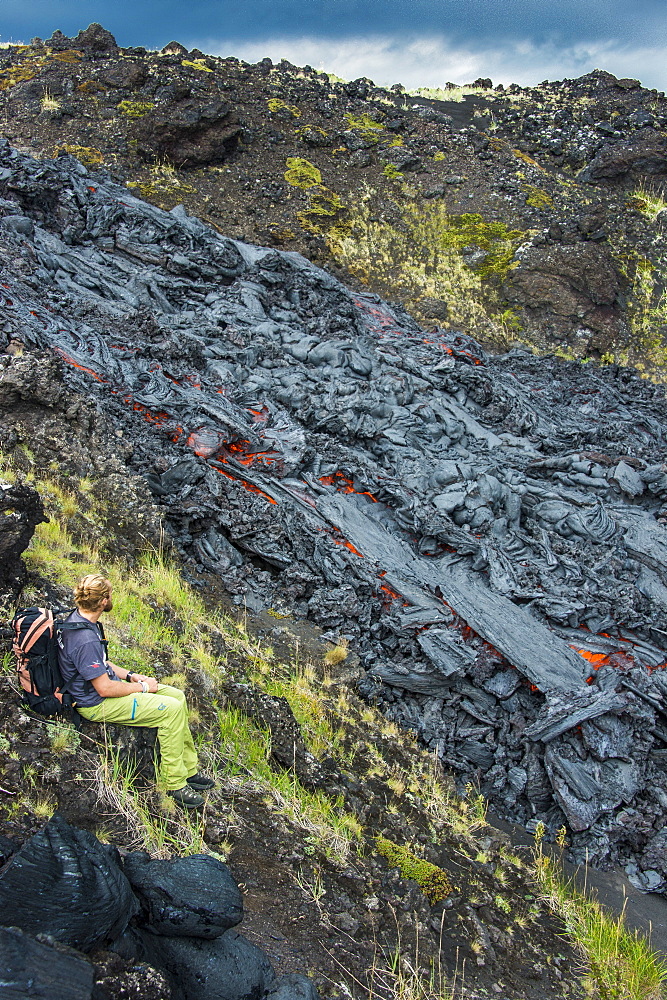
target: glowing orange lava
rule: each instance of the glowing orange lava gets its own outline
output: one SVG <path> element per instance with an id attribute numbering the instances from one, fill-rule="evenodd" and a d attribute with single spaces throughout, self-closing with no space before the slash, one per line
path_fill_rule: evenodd
<path id="1" fill-rule="evenodd" d="M 59 347 L 55 347 L 54 350 L 70 365 L 88 374 L 101 383 L 106 382 L 95 371 L 78 363 L 75 359 L 68 355 Z"/>
<path id="2" fill-rule="evenodd" d="M 270 503 L 276 505 L 278 502 L 258 487 L 244 480 L 239 479 L 226 471 L 215 466 L 213 466 L 219 474 L 220 474 L 244 487 L 247 491 L 255 494 L 261 496 Z"/>
<path id="3" fill-rule="evenodd" d="M 594 670 L 598 670 L 602 666 L 608 664 L 610 661 L 610 656 L 605 654 L 597 653 L 593 653 L 589 651 L 571 646 L 576 652 L 592 664 Z"/>
<path id="4" fill-rule="evenodd" d="M 332 476 L 326 476 L 320 477 L 320 481 L 325 485 L 333 486 L 340 492 L 348 494 L 355 493 L 353 494 L 368 496 L 374 504 L 378 502 L 375 496 L 367 491 L 359 491 L 355 490 L 352 479 L 348 478 L 342 472 L 337 472 Z"/>

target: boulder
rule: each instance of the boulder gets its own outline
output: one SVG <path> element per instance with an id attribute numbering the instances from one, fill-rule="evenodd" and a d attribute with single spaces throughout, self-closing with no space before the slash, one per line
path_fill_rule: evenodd
<path id="1" fill-rule="evenodd" d="M 144 932 L 143 936 L 149 962 L 168 973 L 172 986 L 173 1000 L 260 1000 L 274 984 L 275 975 L 267 955 L 233 929 L 212 941 L 194 938 L 157 936 Z"/>
<path id="2" fill-rule="evenodd" d="M 0 878 L 0 911 L 11 915 L 11 922 L 30 934 L 48 934 L 57 941 L 85 952 L 120 935 L 139 908 L 129 883 L 118 863 L 118 855 L 115 849 L 101 844 L 92 833 L 72 827 L 57 812 L 45 827 L 25 844 L 13 857 Z"/>
<path id="3" fill-rule="evenodd" d="M 667 827 L 664 827 L 648 841 L 641 859 L 642 866 L 646 869 L 655 869 L 667 877 Z"/>
<path id="4" fill-rule="evenodd" d="M 51 37 L 45 41 L 45 46 L 53 52 L 64 51 L 73 47 L 73 40 L 57 29 L 53 32 Z"/>
<path id="5" fill-rule="evenodd" d="M 16 927 L 0 927 L 0 990 L 3 1000 L 89 1000 L 92 996 L 94 971 L 91 963 L 82 955 L 68 948 L 36 940 Z"/>
<path id="6" fill-rule="evenodd" d="M 313 982 L 304 975 L 292 973 L 279 977 L 265 995 L 265 1000 L 317 1000 L 318 994 Z"/>
<path id="7" fill-rule="evenodd" d="M 644 128 L 633 134 L 630 138 L 614 143 L 607 143 L 602 146 L 588 165 L 578 176 L 579 181 L 594 183 L 605 180 L 613 182 L 621 181 L 629 175 L 636 177 L 647 176 L 664 176 L 667 172 L 667 135 L 652 128 Z"/>
<path id="8" fill-rule="evenodd" d="M 166 54 L 179 55 L 185 58 L 188 54 L 187 48 L 177 41 L 173 40 L 166 44 L 161 50 L 160 54 Z"/>
<path id="9" fill-rule="evenodd" d="M 243 909 L 241 893 L 227 865 L 210 855 L 195 855 L 167 860 L 153 860 L 143 851 L 126 856 L 124 863 L 124 870 L 142 905 L 148 927 L 153 933 L 173 937 L 216 938 L 242 921 Z"/>
<path id="10" fill-rule="evenodd" d="M 509 301 L 522 306 L 545 318 L 552 327 L 567 330 L 573 325 L 584 326 L 595 334 L 603 345 L 623 335 L 624 323 L 621 305 L 622 294 L 621 279 L 606 249 L 595 243 L 588 242 L 584 244 L 535 247 L 525 254 L 519 267 L 511 272 L 506 284 L 506 293 Z"/>
<path id="11" fill-rule="evenodd" d="M 146 159 L 152 160 L 155 156 L 166 159 L 181 167 L 194 167 L 223 162 L 236 148 L 242 131 L 229 105 L 215 96 L 204 103 L 197 99 L 189 98 L 156 108 L 139 118 L 134 127 L 134 137 L 137 143 L 137 152 Z"/>
<path id="12" fill-rule="evenodd" d="M 393 165 L 399 170 L 414 170 L 418 168 L 420 164 L 419 157 L 411 150 L 406 147 L 400 146 L 395 146 L 383 151 L 381 155 L 383 162 Z"/>
<path id="13" fill-rule="evenodd" d="M 41 498 L 35 489 L 27 483 L 20 482 L 12 483 L 0 481 L 0 588 L 16 593 L 25 575 L 25 570 L 20 558 L 32 538 L 36 525 L 47 520 Z"/>
<path id="14" fill-rule="evenodd" d="M 104 66 L 96 78 L 100 83 L 113 88 L 127 90 L 131 90 L 141 86 L 147 78 L 148 70 L 146 64 L 125 59 Z"/>
<path id="15" fill-rule="evenodd" d="M 89 25 L 85 30 L 81 30 L 73 40 L 73 47 L 91 52 L 103 54 L 115 54 L 118 50 L 118 46 L 113 35 L 99 24 L 94 22 Z"/>

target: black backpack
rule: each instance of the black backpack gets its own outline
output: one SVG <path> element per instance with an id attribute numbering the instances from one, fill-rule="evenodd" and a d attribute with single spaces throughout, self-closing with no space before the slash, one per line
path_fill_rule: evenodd
<path id="1" fill-rule="evenodd" d="M 14 635 L 13 643 L 19 682 L 22 689 L 22 701 L 29 710 L 46 717 L 64 716 L 76 722 L 78 714 L 73 711 L 75 704 L 61 674 L 58 659 L 58 632 L 91 628 L 99 638 L 99 634 L 93 623 L 57 621 L 52 610 L 44 608 L 33 607 L 19 610 L 11 622 Z M 71 610 L 56 610 L 59 619 L 70 614 Z M 99 628 L 104 641 L 104 634 L 100 624 Z"/>

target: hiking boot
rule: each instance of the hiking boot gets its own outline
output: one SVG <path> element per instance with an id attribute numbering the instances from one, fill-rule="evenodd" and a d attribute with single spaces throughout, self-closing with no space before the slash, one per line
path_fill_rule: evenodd
<path id="1" fill-rule="evenodd" d="M 188 778 L 187 779 L 187 784 L 198 791 L 207 790 L 215 787 L 215 781 L 201 772 L 198 772 Z"/>
<path id="2" fill-rule="evenodd" d="M 195 789 L 186 784 L 183 788 L 175 790 L 168 791 L 167 794 L 174 799 L 177 804 L 187 809 L 199 808 L 204 804 L 205 800 Z"/>

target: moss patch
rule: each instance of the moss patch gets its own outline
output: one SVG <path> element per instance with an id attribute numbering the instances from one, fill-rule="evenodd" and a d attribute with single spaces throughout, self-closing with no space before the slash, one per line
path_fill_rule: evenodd
<path id="1" fill-rule="evenodd" d="M 532 185 L 524 184 L 522 189 L 526 195 L 526 205 L 542 210 L 546 210 L 552 208 L 554 204 L 551 196 L 541 189 Z"/>
<path id="2" fill-rule="evenodd" d="M 193 60 L 182 60 L 180 64 L 184 67 L 188 67 L 200 71 L 209 73 L 214 71 L 207 65 L 205 60 L 201 58 Z"/>
<path id="3" fill-rule="evenodd" d="M 139 101 L 123 100 L 116 106 L 121 113 L 131 118 L 141 118 L 150 112 L 155 107 L 154 102 L 144 101 Z"/>
<path id="4" fill-rule="evenodd" d="M 386 859 L 389 865 L 399 869 L 403 877 L 414 880 L 418 884 L 432 904 L 446 898 L 455 889 L 449 878 L 443 869 L 419 857 L 402 845 L 398 845 L 384 837 L 380 836 L 375 839 L 376 851 Z"/>
<path id="5" fill-rule="evenodd" d="M 379 142 L 385 129 L 383 124 L 374 120 L 367 114 L 356 116 L 345 112 L 344 117 L 346 121 L 348 129 L 357 132 L 361 137 L 367 141 L 375 143 Z"/>
<path id="6" fill-rule="evenodd" d="M 307 190 L 322 183 L 322 176 L 320 171 L 316 166 L 306 159 L 298 157 L 291 157 L 286 160 L 287 169 L 284 175 L 286 182 L 292 186 Z"/>
<path id="7" fill-rule="evenodd" d="M 283 111 L 288 112 L 293 118 L 301 118 L 302 113 L 298 107 L 291 105 L 280 99 L 277 98 L 267 99 L 267 106 L 272 113 L 277 113 Z"/>
<path id="8" fill-rule="evenodd" d="M 9 89 L 18 84 L 35 78 L 41 71 L 45 67 L 54 61 L 69 64 L 77 64 L 83 57 L 83 53 L 72 49 L 57 53 L 53 53 L 46 56 L 35 56 L 26 58 L 14 65 L 0 71 L 0 90 Z M 21 47 L 20 49 L 29 53 L 30 47 Z"/>
<path id="9" fill-rule="evenodd" d="M 100 150 L 93 147 L 87 147 L 66 143 L 57 147 L 54 153 L 54 158 L 63 151 L 76 157 L 85 167 L 94 168 L 99 167 L 103 162 L 103 156 Z"/>

